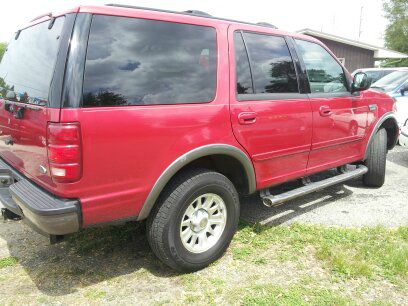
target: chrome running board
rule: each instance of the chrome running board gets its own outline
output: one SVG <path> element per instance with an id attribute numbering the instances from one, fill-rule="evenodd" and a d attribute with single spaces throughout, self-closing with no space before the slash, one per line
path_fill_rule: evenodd
<path id="1" fill-rule="evenodd" d="M 260 194 L 264 205 L 270 207 L 278 205 L 282 203 L 313 192 L 318 191 L 330 186 L 347 181 L 353 178 L 361 176 L 367 173 L 368 169 L 365 165 L 360 165 L 355 169 L 317 182 L 312 182 L 308 183 L 304 186 L 276 195 L 271 195 L 268 190 L 262 190 Z"/>

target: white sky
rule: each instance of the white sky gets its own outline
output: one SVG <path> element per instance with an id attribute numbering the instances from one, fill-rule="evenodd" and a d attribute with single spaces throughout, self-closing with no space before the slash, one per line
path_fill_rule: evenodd
<path id="1" fill-rule="evenodd" d="M 37 16 L 48 12 L 57 11 L 83 4 L 95 4 L 118 3 L 179 11 L 190 9 L 201 10 L 215 16 L 251 22 L 269 22 L 284 30 L 294 31 L 305 28 L 309 28 L 352 39 L 358 40 L 359 33 L 360 13 L 361 6 L 363 6 L 362 23 L 362 31 L 360 41 L 373 44 L 379 46 L 383 46 L 383 34 L 387 23 L 383 16 L 382 0 L 344 0 L 340 1 L 326 0 L 244 0 L 174 0 L 170 1 L 160 0 L 92 0 L 87 1 L 65 0 L 9 0 L 2 3 L 1 8 L 0 41 L 9 41 L 14 32 L 22 25 Z"/>

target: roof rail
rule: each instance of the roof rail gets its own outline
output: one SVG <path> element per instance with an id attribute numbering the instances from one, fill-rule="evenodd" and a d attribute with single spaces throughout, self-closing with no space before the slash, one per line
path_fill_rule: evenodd
<path id="1" fill-rule="evenodd" d="M 263 22 L 257 23 L 253 23 L 235 20 L 231 19 L 215 17 L 205 12 L 197 10 L 189 10 L 181 12 L 161 9 L 157 9 L 145 7 L 136 6 L 119 4 L 112 3 L 110 4 L 106 4 L 106 6 L 135 9 L 147 10 L 161 12 L 177 14 L 187 15 L 213 19 L 231 22 L 233 22 L 251 25 L 261 26 L 278 29 L 277 28 L 277 27 L 271 24 Z"/>
<path id="2" fill-rule="evenodd" d="M 259 22 L 255 24 L 262 26 L 269 27 L 276 29 L 277 29 L 277 27 L 269 23 L 265 22 Z"/>
<path id="3" fill-rule="evenodd" d="M 52 17 L 52 12 L 48 12 L 50 13 L 43 14 L 36 17 L 29 22 L 33 22 L 44 17 Z"/>
<path id="4" fill-rule="evenodd" d="M 181 13 L 185 13 L 193 15 L 202 16 L 211 17 L 213 16 L 205 12 L 198 10 L 186 10 L 188 11 L 184 11 Z"/>

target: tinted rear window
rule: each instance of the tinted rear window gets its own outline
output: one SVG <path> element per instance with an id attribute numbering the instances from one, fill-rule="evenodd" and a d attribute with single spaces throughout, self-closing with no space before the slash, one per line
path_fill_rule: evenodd
<path id="1" fill-rule="evenodd" d="M 294 65 L 287 45 L 284 38 L 282 37 L 251 33 L 244 32 L 244 39 L 247 46 L 250 61 L 255 93 L 298 93 L 298 88 L 297 79 Z"/>
<path id="2" fill-rule="evenodd" d="M 13 38 L 9 45 L 0 65 L 0 90 L 3 97 L 5 97 L 8 90 L 15 91 L 17 101 L 27 103 L 41 105 L 47 105 L 48 99 L 49 89 L 53 75 L 56 60 L 59 46 L 59 39 L 63 26 L 64 16 L 56 19 L 52 28 L 48 30 L 49 21 L 41 23 L 26 29 L 21 32 L 17 40 Z"/>
<path id="3" fill-rule="evenodd" d="M 194 103 L 202 103 L 212 101 L 215 95 L 216 81 L 216 34 L 215 29 L 209 27 L 140 19 L 97 15 L 93 18 L 89 39 L 85 70 L 83 107 L 158 104 Z"/>

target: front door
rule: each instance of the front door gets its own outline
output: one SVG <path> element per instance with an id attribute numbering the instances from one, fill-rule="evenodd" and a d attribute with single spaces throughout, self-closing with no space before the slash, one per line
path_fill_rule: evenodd
<path id="1" fill-rule="evenodd" d="M 235 137 L 251 156 L 255 168 L 258 188 L 262 188 L 301 176 L 305 174 L 311 144 L 312 130 L 312 116 L 310 103 L 307 94 L 299 93 L 298 81 L 294 63 L 285 38 L 271 33 L 256 33 L 232 26 L 229 29 L 230 63 L 236 63 L 231 65 L 230 105 L 232 126 Z"/>
<path id="2" fill-rule="evenodd" d="M 299 55 L 303 60 L 308 76 L 310 87 L 310 99 L 313 115 L 313 130 L 312 145 L 308 165 L 308 173 L 318 172 L 318 171 L 337 166 L 353 161 L 361 157 L 363 142 L 367 127 L 368 106 L 364 105 L 359 95 L 351 95 L 349 89 L 343 68 L 325 48 L 317 43 L 298 39 L 295 40 Z"/>

